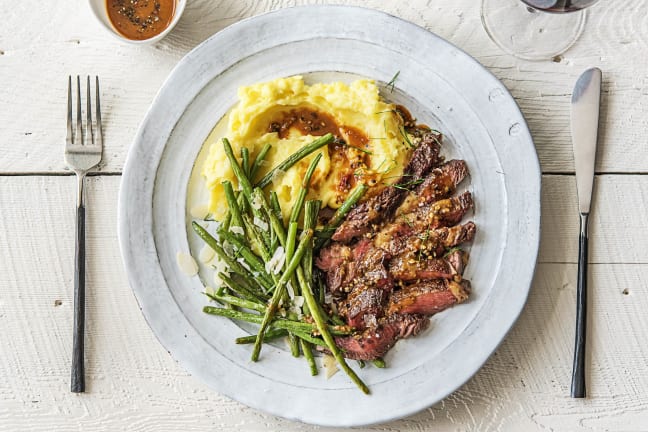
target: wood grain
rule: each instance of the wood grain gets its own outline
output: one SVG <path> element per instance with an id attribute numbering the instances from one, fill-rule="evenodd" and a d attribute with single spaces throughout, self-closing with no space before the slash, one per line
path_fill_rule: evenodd
<path id="1" fill-rule="evenodd" d="M 263 430 L 294 431 L 326 430 L 271 417 L 220 396 L 184 372 L 159 344 L 148 327 L 129 288 L 122 266 L 116 236 L 116 207 L 120 176 L 100 176 L 87 179 L 87 393 L 80 396 L 69 393 L 69 370 L 72 329 L 72 284 L 74 253 L 74 177 L 51 176 L 0 177 L 0 302 L 0 430 L 14 431 L 91 430 L 167 431 L 182 430 L 259 431 Z M 588 374 L 591 398 L 580 402 L 568 398 L 573 344 L 576 266 L 571 256 L 562 257 L 560 248 L 544 248 L 559 235 L 577 241 L 577 225 L 565 224 L 557 234 L 551 234 L 551 225 L 560 223 L 559 214 L 572 210 L 566 205 L 543 205 L 543 262 L 539 265 L 528 304 L 517 325 L 487 364 L 469 383 L 441 403 L 405 420 L 358 430 L 375 431 L 438 431 L 642 430 L 646 423 L 648 372 L 645 367 L 648 346 L 641 342 L 648 327 L 645 275 L 648 270 L 647 262 L 591 264 L 590 367 Z M 603 220 L 592 224 L 592 247 L 600 251 L 610 240 L 616 245 L 630 244 L 647 230 L 632 230 Z M 545 176 L 543 203 L 570 201 L 573 194 L 570 176 Z M 632 176 L 600 176 L 597 191 L 628 190 Z M 638 227 L 640 215 L 626 220 Z M 633 187 L 645 190 L 643 182 Z"/>
<path id="2" fill-rule="evenodd" d="M 169 37 L 152 46 L 133 46 L 115 40 L 96 24 L 84 1 L 68 2 L 43 2 L 38 13 L 32 13 L 30 3 L 0 0 L 0 4 L 7 12 L 3 18 L 5 30 L 0 37 L 0 118 L 4 121 L 0 133 L 0 142 L 7 143 L 0 155 L 0 173 L 67 172 L 62 156 L 65 111 L 66 79 L 68 74 L 97 74 L 102 78 L 106 149 L 100 170 L 104 172 L 121 172 L 128 149 L 140 122 L 166 76 L 181 57 L 209 36 L 240 19 L 283 7 L 322 2 L 318 1 L 190 1 L 179 24 Z M 603 112 L 601 118 L 601 146 L 597 170 L 601 172 L 646 172 L 648 157 L 643 148 L 644 113 L 648 107 L 648 82 L 642 61 L 628 61 L 648 56 L 648 25 L 640 12 L 648 6 L 648 0 L 634 1 L 630 6 L 622 0 L 605 0 L 591 9 L 588 28 L 578 44 L 557 62 L 523 62 L 502 53 L 488 38 L 481 26 L 478 3 L 474 0 L 393 2 L 349 0 L 329 2 L 365 6 L 383 10 L 425 27 L 454 43 L 478 59 L 507 85 L 517 100 L 529 122 L 544 172 L 571 172 L 573 167 L 569 128 L 569 96 L 577 76 L 588 67 L 597 66 L 604 70 Z"/>

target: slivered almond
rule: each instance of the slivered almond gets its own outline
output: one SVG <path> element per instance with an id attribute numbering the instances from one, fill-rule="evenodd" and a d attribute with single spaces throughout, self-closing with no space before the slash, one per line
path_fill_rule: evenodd
<path id="1" fill-rule="evenodd" d="M 193 276 L 197 274 L 198 270 L 198 266 L 196 262 L 192 256 L 186 253 L 182 252 L 177 252 L 176 259 L 177 263 L 179 267 L 182 272 L 189 276 Z"/>
<path id="2" fill-rule="evenodd" d="M 190 211 L 191 216 L 196 219 L 205 219 L 205 218 L 209 213 L 209 209 L 208 205 L 204 204 L 200 205 L 196 205 L 191 208 Z"/>
<path id="3" fill-rule="evenodd" d="M 205 244 L 201 250 L 198 257 L 200 262 L 205 263 L 209 262 L 210 261 L 214 258 L 215 252 L 209 245 Z"/>

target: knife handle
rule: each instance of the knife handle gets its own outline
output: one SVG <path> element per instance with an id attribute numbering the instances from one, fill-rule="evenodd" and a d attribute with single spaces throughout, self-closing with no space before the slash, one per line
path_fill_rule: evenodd
<path id="1" fill-rule="evenodd" d="M 580 220 L 579 254 L 578 263 L 577 300 L 576 325 L 576 331 L 574 357 L 571 390 L 571 398 L 582 398 L 586 397 L 585 374 L 585 361 L 587 317 L 587 280 L 588 248 L 588 213 L 580 213 Z"/>
<path id="2" fill-rule="evenodd" d="M 77 393 L 81 393 L 85 392 L 84 362 L 84 341 L 85 319 L 85 206 L 81 203 L 77 210 L 77 225 L 75 263 L 74 288 L 73 350 L 72 355 L 71 382 L 71 392 Z"/>

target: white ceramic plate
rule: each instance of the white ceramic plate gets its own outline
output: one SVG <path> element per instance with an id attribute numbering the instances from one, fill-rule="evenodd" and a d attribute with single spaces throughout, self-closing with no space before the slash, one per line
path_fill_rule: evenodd
<path id="1" fill-rule="evenodd" d="M 466 382 L 490 356 L 516 320 L 526 301 L 535 266 L 539 240 L 540 198 L 540 171 L 535 149 L 524 119 L 506 88 L 480 64 L 459 49 L 422 28 L 380 12 L 353 7 L 313 6 L 280 10 L 240 22 L 211 37 L 181 60 L 161 89 L 144 120 L 129 153 L 122 180 L 119 204 L 120 244 L 129 280 L 146 318 L 158 338 L 180 364 L 217 391 L 250 406 L 283 417 L 321 425 L 352 426 L 383 422 L 410 415 L 438 402 Z M 238 86 L 301 73 L 310 81 L 350 80 L 361 75 L 385 84 L 400 70 L 394 92 L 384 89 L 384 97 L 407 106 L 420 121 L 442 131 L 446 137 L 445 156 L 465 158 L 471 171 L 470 186 L 475 198 L 474 220 L 478 229 L 466 275 L 473 283 L 472 299 L 432 318 L 430 329 L 416 338 L 400 341 L 387 357 L 388 369 L 366 368 L 358 372 L 372 390 L 372 396 L 364 396 L 342 372 L 327 380 L 323 376 L 311 377 L 303 359 L 294 359 L 279 346 L 264 348 L 260 362 L 249 362 L 250 348 L 232 343 L 245 332 L 234 322 L 200 312 L 206 303 L 200 278 L 189 278 L 176 267 L 176 252 L 193 248 L 188 230 L 187 196 L 193 165 L 209 132 L 235 102 Z"/>

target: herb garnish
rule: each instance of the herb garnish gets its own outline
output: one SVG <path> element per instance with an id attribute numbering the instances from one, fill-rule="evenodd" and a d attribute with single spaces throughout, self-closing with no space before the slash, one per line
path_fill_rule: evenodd
<path id="1" fill-rule="evenodd" d="M 395 85 L 395 82 L 398 77 L 400 73 L 400 70 L 396 72 L 396 73 L 392 78 L 387 84 L 387 87 L 389 87 L 391 92 L 393 93 Z"/>

